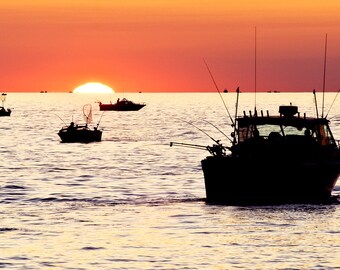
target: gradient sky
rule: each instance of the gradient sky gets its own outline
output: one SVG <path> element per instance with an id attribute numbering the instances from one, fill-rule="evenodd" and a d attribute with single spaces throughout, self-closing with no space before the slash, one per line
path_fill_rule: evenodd
<path id="1" fill-rule="evenodd" d="M 216 89 L 204 63 L 203 58 L 208 64 L 220 91 L 226 88 L 233 92 L 239 85 L 241 91 L 255 91 L 255 79 L 255 26 L 257 30 L 257 91 L 322 91 L 326 33 L 328 42 L 327 50 L 326 91 L 337 91 L 340 87 L 340 0 L 239 0 L 235 1 L 223 0 L 123 0 L 13 0 L 0 2 L 0 92 L 64 91 L 68 92 L 80 85 L 90 81 L 101 82 L 111 87 L 117 92 L 157 92 L 170 91 L 193 92 L 214 92 Z"/>

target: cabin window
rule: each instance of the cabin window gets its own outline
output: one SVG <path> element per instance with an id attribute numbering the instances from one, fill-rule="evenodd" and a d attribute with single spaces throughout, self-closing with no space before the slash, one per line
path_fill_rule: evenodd
<path id="1" fill-rule="evenodd" d="M 299 126 L 299 128 L 291 126 L 286 126 L 282 129 L 284 129 L 284 132 L 286 136 L 289 135 L 296 135 L 301 136 L 305 135 L 306 132 L 307 134 L 306 128 L 300 128 Z"/>
<path id="2" fill-rule="evenodd" d="M 239 128 L 239 142 L 243 142 L 248 139 L 253 138 L 254 136 L 258 137 L 267 138 L 271 132 L 274 132 L 282 134 L 280 126 L 276 125 L 258 125 L 256 126 L 250 126 Z"/>
<path id="3" fill-rule="evenodd" d="M 275 133 L 280 133 L 282 135 L 281 129 L 280 126 L 276 125 L 262 125 L 264 126 L 258 125 L 257 127 L 259 131 L 260 137 L 268 138 L 266 137 L 268 137 L 270 133 L 274 132 Z"/>
<path id="4" fill-rule="evenodd" d="M 313 133 L 313 130 L 306 127 L 301 128 L 301 127 L 288 126 L 284 126 L 281 128 L 281 126 L 277 125 L 257 125 L 256 127 L 259 133 L 259 136 L 264 138 L 268 138 L 270 133 L 278 133 L 283 136 L 304 136 L 309 135 L 307 136 L 315 137 L 316 135 L 314 131 Z M 250 126 L 248 127 L 240 128 L 239 131 L 239 142 L 241 142 L 252 137 L 252 133 L 255 128 L 254 128 Z M 282 129 L 283 129 L 284 134 L 282 133 Z"/>

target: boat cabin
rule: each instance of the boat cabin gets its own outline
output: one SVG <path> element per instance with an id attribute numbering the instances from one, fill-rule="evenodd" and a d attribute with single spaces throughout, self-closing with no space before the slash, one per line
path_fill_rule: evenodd
<path id="1" fill-rule="evenodd" d="M 251 138 L 258 137 L 265 139 L 292 138 L 295 137 L 308 137 L 312 138 L 321 145 L 327 145 L 332 144 L 336 145 L 336 143 L 329 127 L 329 120 L 322 118 L 309 118 L 304 114 L 303 118 L 297 111 L 297 106 L 280 106 L 280 116 L 269 116 L 268 111 L 265 116 L 262 111 L 260 116 L 256 114 L 247 116 L 245 113 L 243 117 L 236 119 L 238 127 L 237 132 L 238 143 L 241 143 Z"/>
<path id="2" fill-rule="evenodd" d="M 232 149 L 232 153 L 238 156 L 264 156 L 269 158 L 279 156 L 285 157 L 289 156 L 311 156 L 320 155 L 319 149 L 324 148 L 334 149 L 338 146 L 331 132 L 329 125 L 329 120 L 322 118 L 306 117 L 306 115 L 301 116 L 296 106 L 280 106 L 279 111 L 279 115 L 274 116 L 270 116 L 268 112 L 265 114 L 261 111 L 259 116 L 256 111 L 252 116 L 251 111 L 248 116 L 244 112 L 244 116 L 236 119 L 236 135 L 234 138 L 234 143 Z"/>

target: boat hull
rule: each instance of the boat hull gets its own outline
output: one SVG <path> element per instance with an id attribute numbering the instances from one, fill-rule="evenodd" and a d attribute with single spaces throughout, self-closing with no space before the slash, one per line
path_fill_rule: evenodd
<path id="1" fill-rule="evenodd" d="M 100 111 L 137 111 L 144 107 L 146 105 L 144 104 L 132 104 L 128 105 L 112 104 L 100 104 L 99 107 L 100 107 Z"/>
<path id="2" fill-rule="evenodd" d="M 331 160 L 319 162 L 301 162 L 280 160 L 280 162 L 273 160 L 267 160 L 241 159 L 230 156 L 210 156 L 201 161 L 204 176 L 206 192 L 206 202 L 211 203 L 235 205 L 254 204 L 274 204 L 297 203 L 309 203 L 322 202 L 330 199 L 332 191 L 340 174 L 340 160 Z"/>
<path id="3" fill-rule="evenodd" d="M 82 130 L 72 131 L 68 131 L 64 129 L 63 129 L 58 132 L 58 134 L 62 142 L 67 143 L 73 143 L 77 142 L 84 143 L 97 142 L 101 141 L 102 135 L 102 131 L 100 130 L 85 130 L 87 129 Z"/>
<path id="4" fill-rule="evenodd" d="M 10 116 L 11 115 L 11 111 L 12 110 L 8 109 L 7 110 L 2 108 L 1 110 L 0 108 L 0 116 Z"/>

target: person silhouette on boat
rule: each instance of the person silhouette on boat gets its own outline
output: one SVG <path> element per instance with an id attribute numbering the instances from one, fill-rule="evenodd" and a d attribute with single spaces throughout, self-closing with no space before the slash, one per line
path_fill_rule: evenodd
<path id="1" fill-rule="evenodd" d="M 306 128 L 308 129 L 305 129 L 304 134 L 306 137 L 311 137 L 311 133 L 310 129 Z"/>
<path id="2" fill-rule="evenodd" d="M 255 127 L 253 131 L 253 138 L 259 138 L 260 134 L 257 128 Z"/>
<path id="3" fill-rule="evenodd" d="M 76 129 L 74 122 L 71 122 L 69 126 L 67 128 L 68 131 L 75 131 Z"/>

